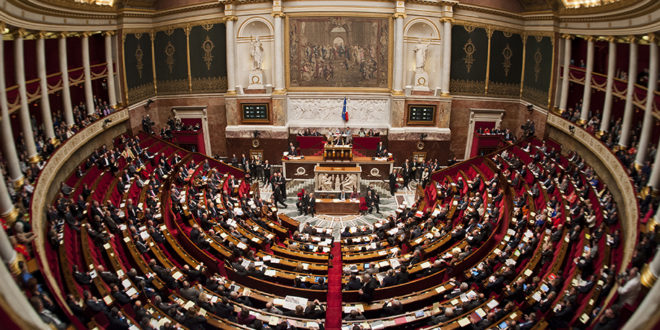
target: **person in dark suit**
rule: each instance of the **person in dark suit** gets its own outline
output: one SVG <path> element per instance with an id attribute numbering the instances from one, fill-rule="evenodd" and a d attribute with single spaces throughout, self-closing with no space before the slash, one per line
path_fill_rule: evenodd
<path id="1" fill-rule="evenodd" d="M 265 187 L 268 183 L 270 179 L 271 173 L 271 165 L 268 160 L 265 160 L 263 164 L 263 179 L 264 185 Z"/>
<path id="2" fill-rule="evenodd" d="M 297 150 L 295 146 L 294 147 L 293 142 L 290 142 L 287 151 L 290 156 L 297 156 Z"/>
<path id="3" fill-rule="evenodd" d="M 396 179 L 397 181 L 398 172 L 395 168 L 389 176 L 389 182 L 390 192 L 393 197 L 396 192 L 397 190 L 397 186 Z"/>
<path id="4" fill-rule="evenodd" d="M 296 205 L 299 212 L 299 214 L 307 213 L 307 206 L 309 202 L 309 194 L 305 192 L 300 197 Z"/>
<path id="5" fill-rule="evenodd" d="M 379 157 L 387 157 L 386 150 L 385 146 L 384 146 L 382 141 L 379 141 L 379 143 L 376 149 L 376 156 Z"/>
<path id="6" fill-rule="evenodd" d="M 369 214 L 370 213 L 372 213 L 374 208 L 376 209 L 376 213 L 380 214 L 379 207 L 379 196 L 376 194 L 372 194 L 372 190 L 369 190 L 365 199 L 366 204 L 367 204 Z"/>
<path id="7" fill-rule="evenodd" d="M 314 216 L 315 212 L 316 199 L 314 195 L 314 193 L 310 193 L 305 212 L 305 214 L 309 214 L 312 216 Z"/>

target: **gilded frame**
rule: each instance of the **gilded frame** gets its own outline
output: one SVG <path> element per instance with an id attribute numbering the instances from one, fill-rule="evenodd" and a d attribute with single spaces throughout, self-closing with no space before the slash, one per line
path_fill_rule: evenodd
<path id="1" fill-rule="evenodd" d="M 390 92 L 392 87 L 393 53 L 393 20 L 391 14 L 344 13 L 342 12 L 324 12 L 322 13 L 294 13 L 286 15 L 284 24 L 285 42 L 284 48 L 285 50 L 285 85 L 288 91 L 297 92 L 297 91 L 318 92 Z M 290 31 L 290 17 L 345 17 L 388 18 L 388 47 L 387 74 L 387 87 L 336 87 L 314 86 L 292 87 L 290 76 L 290 39 L 289 35 Z"/>

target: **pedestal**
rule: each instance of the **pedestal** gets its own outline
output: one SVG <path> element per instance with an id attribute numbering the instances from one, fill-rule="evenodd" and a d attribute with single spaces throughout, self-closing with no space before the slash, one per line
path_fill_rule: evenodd
<path id="1" fill-rule="evenodd" d="M 250 72 L 249 77 L 249 85 L 247 89 L 264 89 L 263 74 L 262 70 L 254 70 Z"/>
<path id="2" fill-rule="evenodd" d="M 359 193 L 360 187 L 360 182 L 362 169 L 358 166 L 348 167 L 334 167 L 317 165 L 314 169 L 315 179 L 315 192 L 319 194 L 338 193 L 344 192 L 349 194 L 354 190 Z"/>
<path id="3" fill-rule="evenodd" d="M 416 72 L 414 78 L 414 84 L 413 91 L 430 91 L 429 86 L 428 88 L 429 77 L 427 72 Z"/>

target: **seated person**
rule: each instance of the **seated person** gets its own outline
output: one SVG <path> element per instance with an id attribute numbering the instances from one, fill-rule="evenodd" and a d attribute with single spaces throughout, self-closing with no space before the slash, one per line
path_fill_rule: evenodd
<path id="1" fill-rule="evenodd" d="M 296 156 L 298 155 L 296 147 L 294 146 L 292 142 L 290 142 L 287 151 L 289 156 Z"/>

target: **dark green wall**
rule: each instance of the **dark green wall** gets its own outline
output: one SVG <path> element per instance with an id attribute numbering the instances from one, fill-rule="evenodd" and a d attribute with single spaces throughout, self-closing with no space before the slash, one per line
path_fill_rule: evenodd
<path id="1" fill-rule="evenodd" d="M 178 94 L 189 91 L 186 38 L 185 32 L 183 28 L 178 28 L 167 31 L 158 31 L 155 36 L 154 44 L 155 60 L 156 65 L 157 89 L 158 94 Z"/>
<path id="2" fill-rule="evenodd" d="M 522 98 L 528 101 L 544 108 L 548 106 L 548 96 L 552 75 L 553 45 L 551 37 L 528 36 L 526 40 L 525 53 L 525 67 Z"/>
<path id="3" fill-rule="evenodd" d="M 225 92 L 227 88 L 226 40 L 226 29 L 225 24 L 217 23 L 219 24 L 193 26 L 190 33 L 190 49 L 191 65 L 192 87 L 193 92 Z"/>
<path id="4" fill-rule="evenodd" d="M 149 32 L 143 33 L 132 33 L 126 34 L 124 42 L 124 48 L 125 72 L 126 82 L 128 89 L 128 102 L 133 103 L 155 95 L 153 80 L 152 56 L 151 39 Z"/>
<path id="5" fill-rule="evenodd" d="M 519 97 L 520 93 L 520 83 L 522 71 L 522 61 L 523 51 L 522 38 L 520 34 L 510 33 L 495 30 L 493 33 L 491 39 L 490 66 L 489 71 L 488 96 Z"/>
<path id="6" fill-rule="evenodd" d="M 189 35 L 186 37 L 186 28 L 180 27 L 169 30 L 155 32 L 153 43 L 153 58 L 155 65 L 152 61 L 152 42 L 150 32 L 126 34 L 123 47 L 125 62 L 125 74 L 128 90 L 128 104 L 134 103 L 156 95 L 172 95 L 194 93 L 225 92 L 227 88 L 226 39 L 226 28 L 224 23 L 190 25 L 189 29 Z M 190 56 L 190 76 L 188 68 L 188 56 Z M 154 68 L 156 72 L 156 83 L 154 88 Z"/>
<path id="7" fill-rule="evenodd" d="M 456 25 L 452 27 L 452 47 L 450 92 L 453 94 L 476 95 L 485 95 L 485 88 L 486 73 L 488 50 L 488 38 L 485 28 L 480 28 L 468 27 L 461 25 Z"/>

